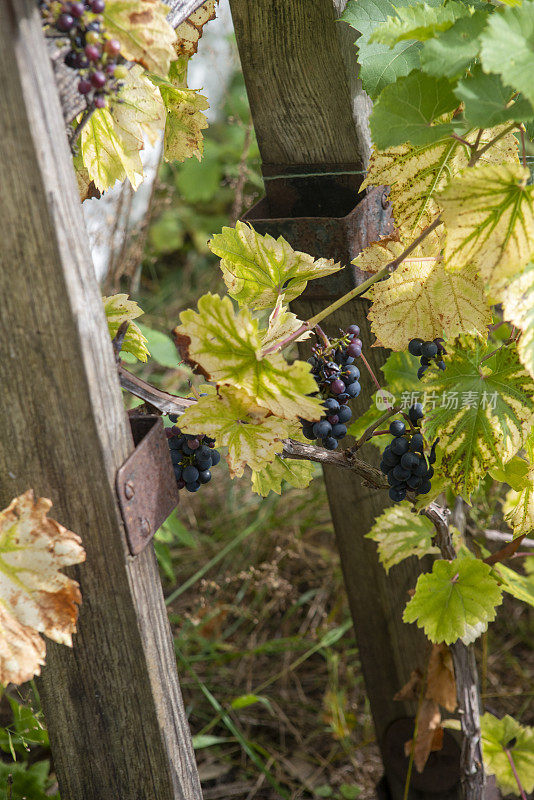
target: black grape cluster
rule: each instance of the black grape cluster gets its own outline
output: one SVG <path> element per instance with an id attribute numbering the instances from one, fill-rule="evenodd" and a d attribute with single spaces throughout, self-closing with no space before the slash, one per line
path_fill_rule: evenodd
<path id="1" fill-rule="evenodd" d="M 353 413 L 347 403 L 359 395 L 361 388 L 359 381 L 360 371 L 354 364 L 356 358 L 360 356 L 362 351 L 362 342 L 358 337 L 361 329 L 356 325 L 350 325 L 340 337 L 329 344 L 317 344 L 313 349 L 313 354 L 308 360 L 319 389 L 319 393 L 326 411 L 325 415 L 317 422 L 301 420 L 303 433 L 309 440 L 320 440 L 327 450 L 337 449 L 339 441 L 347 435 L 347 425 Z"/>
<path id="2" fill-rule="evenodd" d="M 434 360 L 440 370 L 445 370 L 446 366 L 443 360 L 443 356 L 446 352 L 441 339 L 437 338 L 432 341 L 425 341 L 419 338 L 414 338 L 409 342 L 408 349 L 412 355 L 420 358 L 420 367 L 418 368 L 417 377 L 420 379 Z"/>
<path id="3" fill-rule="evenodd" d="M 203 434 L 197 435 L 184 435 L 177 426 L 173 424 L 173 428 L 165 428 L 170 451 L 173 467 L 177 482 L 178 489 L 186 488 L 191 493 L 197 492 L 202 484 L 207 484 L 211 479 L 211 468 L 219 463 L 221 457 L 219 451 L 214 449 L 215 440 Z M 170 420 L 174 422 L 179 418 L 175 415 L 169 415 Z"/>
<path id="4" fill-rule="evenodd" d="M 393 501 L 398 502 L 404 500 L 408 491 L 413 491 L 417 494 L 427 494 L 431 488 L 431 479 L 434 473 L 432 465 L 436 459 L 435 450 L 438 440 L 432 445 L 428 458 L 424 454 L 424 440 L 422 434 L 407 427 L 404 421 L 396 420 L 390 423 L 389 431 L 394 438 L 387 446 L 383 452 L 380 469 L 387 477 L 390 485 L 389 496 Z M 419 427 L 424 414 L 421 403 L 416 403 L 409 408 L 408 415 L 413 427 Z"/>
<path id="5" fill-rule="evenodd" d="M 70 47 L 64 59 L 66 65 L 79 73 L 80 80 L 77 87 L 79 94 L 87 96 L 88 103 L 103 109 L 106 105 L 106 96 L 120 89 L 120 80 L 126 77 L 127 71 L 120 53 L 120 42 L 104 33 L 102 13 L 105 8 L 105 0 L 73 0 L 65 2 L 58 2 L 54 0 L 40 0 L 41 12 L 45 22 L 69 39 Z"/>

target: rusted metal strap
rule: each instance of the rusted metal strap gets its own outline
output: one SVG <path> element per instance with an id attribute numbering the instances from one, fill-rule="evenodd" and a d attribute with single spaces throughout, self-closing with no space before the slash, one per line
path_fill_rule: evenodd
<path id="1" fill-rule="evenodd" d="M 129 548 L 132 555 L 138 555 L 151 540 L 157 530 L 178 504 L 178 489 L 173 470 L 168 446 L 161 417 L 153 415 L 130 416 L 130 422 L 135 445 L 134 451 L 116 473 L 116 487 L 121 513 L 124 523 Z"/>

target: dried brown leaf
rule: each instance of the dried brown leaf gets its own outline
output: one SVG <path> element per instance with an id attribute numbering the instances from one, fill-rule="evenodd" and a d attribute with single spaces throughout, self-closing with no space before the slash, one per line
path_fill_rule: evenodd
<path id="1" fill-rule="evenodd" d="M 429 660 L 426 694 L 426 698 L 435 701 L 452 713 L 456 708 L 457 704 L 456 693 L 456 687 L 453 662 L 449 648 L 443 643 L 433 645 Z"/>
<path id="2" fill-rule="evenodd" d="M 424 769 L 429 756 L 430 752 L 441 749 L 443 740 L 443 730 L 441 727 L 441 715 L 438 704 L 432 700 L 424 699 L 419 712 L 417 735 L 415 742 L 414 761 L 417 771 L 421 773 Z M 405 743 L 405 753 L 408 757 L 411 753 L 413 740 L 410 740 Z"/>

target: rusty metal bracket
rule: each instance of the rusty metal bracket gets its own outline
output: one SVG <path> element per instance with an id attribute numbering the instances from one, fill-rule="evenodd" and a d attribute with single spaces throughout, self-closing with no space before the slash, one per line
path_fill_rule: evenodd
<path id="1" fill-rule="evenodd" d="M 116 478 L 116 490 L 129 548 L 132 555 L 138 555 L 151 540 L 157 530 L 178 504 L 178 489 L 173 470 L 168 446 L 161 417 L 155 415 L 129 416 L 135 447 L 134 451 L 119 469 Z"/>
<path id="2" fill-rule="evenodd" d="M 291 185 L 286 177 L 272 182 L 281 184 L 277 187 L 267 184 L 269 194 L 250 209 L 241 219 L 250 223 L 261 234 L 269 233 L 273 236 L 283 236 L 295 249 L 304 251 L 317 258 L 332 258 L 346 266 L 341 271 L 325 278 L 312 281 L 308 284 L 305 294 L 306 299 L 333 300 L 349 291 L 370 276 L 349 263 L 370 243 L 394 232 L 393 218 L 387 196 L 388 187 L 378 187 L 365 194 L 352 193 L 353 201 L 360 200 L 348 212 L 340 216 L 329 217 L 320 215 L 312 216 L 271 216 L 273 209 L 283 207 L 286 211 L 292 210 L 298 214 L 300 205 L 297 201 L 297 188 L 302 191 L 304 187 Z M 328 178 L 330 191 L 333 179 Z M 286 201 L 282 202 L 281 195 L 286 197 Z"/>

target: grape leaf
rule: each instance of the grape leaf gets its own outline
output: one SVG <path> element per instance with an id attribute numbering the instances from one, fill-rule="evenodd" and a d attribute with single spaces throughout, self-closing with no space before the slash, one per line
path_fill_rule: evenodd
<path id="1" fill-rule="evenodd" d="M 175 31 L 166 19 L 169 7 L 159 0 L 107 0 L 104 12 L 104 25 L 108 33 L 121 43 L 121 54 L 128 60 L 137 62 L 150 71 L 164 78 L 168 74 L 170 63 L 176 57 L 173 44 L 177 41 Z"/>
<path id="2" fill-rule="evenodd" d="M 171 65 L 168 78 L 162 79 L 155 75 L 151 75 L 151 80 L 159 89 L 166 111 L 166 117 L 164 143 L 164 156 L 167 161 L 177 160 L 182 162 L 186 159 L 195 156 L 200 160 L 203 152 L 203 141 L 202 130 L 209 126 L 206 117 L 202 112 L 208 108 L 209 104 L 206 98 L 194 90 L 184 87 L 179 62 L 175 61 Z"/>
<path id="3" fill-rule="evenodd" d="M 525 792 L 530 793 L 534 790 L 534 728 L 520 725 L 517 721 L 508 715 L 500 719 L 486 712 L 481 718 L 481 726 L 483 757 L 485 766 L 489 774 L 495 774 L 498 786 L 504 794 L 518 794 L 518 788 L 509 759 L 506 753 L 506 748 L 510 749 L 516 771 Z"/>
<path id="4" fill-rule="evenodd" d="M 193 434 L 200 430 L 206 434 L 216 439 L 216 445 L 228 447 L 228 462 L 232 476 L 240 477 L 246 465 L 255 470 L 261 470 L 268 462 L 272 462 L 276 454 L 283 451 L 283 439 L 289 436 L 287 421 L 272 415 L 264 408 L 257 405 L 253 398 L 244 391 L 228 386 L 220 386 L 217 392 L 200 398 L 196 404 L 187 408 L 180 418 L 180 431 Z"/>
<path id="5" fill-rule="evenodd" d="M 374 284 L 365 296 L 373 302 L 368 314 L 373 332 L 382 346 L 396 350 L 405 350 L 412 338 L 419 337 L 428 340 L 438 337 L 453 339 L 461 332 L 487 337 L 487 328 L 493 318 L 485 296 L 483 283 L 474 266 L 466 267 L 460 274 L 446 271 L 441 260 L 428 258 L 403 262 L 388 279 Z"/>
<path id="6" fill-rule="evenodd" d="M 491 576 L 491 568 L 481 560 L 468 556 L 451 561 L 439 560 L 434 561 L 432 572 L 421 575 L 418 579 L 414 595 L 407 605 L 403 615 L 403 621 L 417 623 L 432 642 L 450 644 L 467 636 L 471 641 L 471 633 L 474 627 L 481 633 L 496 616 L 496 606 L 502 602 L 502 593 L 496 580 Z"/>
<path id="7" fill-rule="evenodd" d="M 420 558 L 429 554 L 439 554 L 439 549 L 432 545 L 431 539 L 435 533 L 433 525 L 426 517 L 412 513 L 408 503 L 401 503 L 386 509 L 381 515 L 377 517 L 373 526 L 365 537 L 377 542 L 379 559 L 387 573 L 393 566 L 414 555 Z"/>
<path id="8" fill-rule="evenodd" d="M 434 37 L 437 33 L 448 30 L 456 20 L 469 14 L 469 10 L 467 6 L 454 0 L 450 0 L 446 5 L 431 6 L 424 2 L 416 3 L 412 5 L 396 8 L 396 16 L 391 16 L 381 25 L 375 28 L 369 39 L 370 43 L 380 43 L 392 47 L 402 41 L 409 40 L 417 40 L 422 42 Z"/>
<path id="9" fill-rule="evenodd" d="M 515 90 L 504 85 L 499 75 L 493 74 L 485 74 L 479 64 L 471 70 L 470 74 L 459 82 L 455 90 L 455 94 L 464 104 L 464 116 L 471 127 L 485 128 L 492 127 L 512 120 L 522 121 L 534 118 L 534 110 L 529 101 L 524 98 L 520 97 L 511 103 Z"/>
<path id="10" fill-rule="evenodd" d="M 527 185 L 530 173 L 523 166 L 502 164 L 468 168 L 442 191 L 439 197 L 447 230 L 445 257 L 447 266 L 452 269 L 460 269 L 471 263 L 476 264 L 493 291 L 497 291 L 513 275 L 528 262 L 534 250 L 534 187 Z"/>
<path id="11" fill-rule="evenodd" d="M 527 439 L 525 447 L 527 458 L 528 456 L 529 468 L 527 478 L 524 486 L 517 491 L 512 489 L 507 493 L 505 501 L 503 505 L 503 513 L 507 522 L 513 529 L 514 535 L 529 534 L 534 530 L 534 431 L 531 430 Z"/>
<path id="12" fill-rule="evenodd" d="M 414 41 L 400 43 L 391 49 L 386 45 L 369 43 L 369 39 L 374 29 L 396 13 L 395 7 L 387 0 L 349 0 L 341 18 L 361 34 L 356 43 L 359 51 L 360 70 L 359 74 L 363 87 L 371 99 L 375 99 L 385 86 L 394 82 L 400 77 L 407 75 L 419 66 L 419 57 L 420 43 Z M 396 7 L 405 4 L 397 2 Z"/>
<path id="13" fill-rule="evenodd" d="M 442 117 L 455 109 L 459 104 L 453 92 L 451 83 L 445 78 L 437 78 L 415 70 L 407 76 L 399 78 L 396 82 L 384 88 L 374 105 L 370 120 L 371 135 L 376 146 L 381 149 L 399 145 L 408 142 L 415 146 L 433 143 L 453 133 L 458 125 L 452 121 L 438 122 Z"/>
<path id="14" fill-rule="evenodd" d="M 501 563 L 496 563 L 493 567 L 502 583 L 502 588 L 517 599 L 534 607 L 534 576 L 521 574 Z"/>
<path id="15" fill-rule="evenodd" d="M 280 496 L 281 492 L 282 482 L 284 481 L 297 488 L 306 488 L 312 480 L 315 467 L 313 463 L 303 460 L 285 459 L 276 454 L 273 462 L 265 465 L 261 471 L 252 471 L 252 488 L 254 492 L 264 497 L 268 495 L 271 490 Z"/>
<path id="16" fill-rule="evenodd" d="M 133 320 L 144 313 L 137 303 L 128 299 L 128 294 L 117 294 L 102 298 L 110 336 L 114 338 L 121 324 L 126 321 L 130 321 L 122 347 L 122 351 L 129 352 L 142 362 L 146 362 L 150 354 L 147 345 L 147 340 Z"/>
<path id="17" fill-rule="evenodd" d="M 362 190 L 368 187 L 385 185 L 391 187 L 389 196 L 393 209 L 393 215 L 403 241 L 408 243 L 418 236 L 440 213 L 438 194 L 452 178 L 467 166 L 470 154 L 465 146 L 457 140 L 448 137 L 435 143 L 417 147 L 407 144 L 385 150 L 373 149 L 366 179 L 361 186 Z M 483 155 L 479 163 L 506 162 L 518 164 L 518 154 L 517 141 L 511 133 L 501 139 Z M 426 255 L 437 255 L 441 247 L 443 227 L 441 226 L 425 239 Z M 484 145 L 496 136 L 503 128 L 485 130 L 479 144 Z M 476 134 L 466 134 L 467 141 L 474 141 Z"/>
<path id="18" fill-rule="evenodd" d="M 534 87 L 531 77 L 534 66 L 534 2 L 524 0 L 521 6 L 503 9 L 491 14 L 486 28 L 481 37 L 481 55 L 484 71 L 501 74 L 505 82 L 521 92 L 530 102 L 534 104 Z"/>
<path id="19" fill-rule="evenodd" d="M 240 304 L 255 308 L 267 308 L 275 306 L 279 295 L 283 293 L 286 304 L 304 292 L 308 280 L 329 275 L 340 270 L 342 265 L 334 263 L 333 259 L 315 259 L 306 253 L 295 251 L 283 237 L 276 239 L 269 235 L 262 235 L 245 223 L 238 221 L 235 228 L 224 227 L 220 234 L 215 234 L 208 243 L 212 252 L 221 258 L 221 268 L 228 291 Z"/>
<path id="20" fill-rule="evenodd" d="M 199 39 L 202 37 L 204 25 L 216 17 L 216 4 L 219 0 L 207 0 L 197 9 L 180 25 L 176 29 L 177 41 L 175 47 L 176 52 L 180 55 L 190 57 L 197 52 Z"/>
<path id="21" fill-rule="evenodd" d="M 368 245 L 351 263 L 364 272 L 376 273 L 403 253 L 405 246 L 400 240 L 397 232 Z"/>
<path id="22" fill-rule="evenodd" d="M 117 133 L 123 141 L 129 136 L 133 136 L 137 141 L 137 149 L 141 150 L 144 146 L 144 138 L 142 134 L 146 134 L 151 144 L 155 144 L 165 127 L 165 108 L 159 91 L 147 77 L 141 65 L 134 64 L 128 71 L 125 79 L 121 81 L 122 87 L 110 104 L 110 109 Z"/>
<path id="23" fill-rule="evenodd" d="M 503 311 L 504 318 L 518 328 L 522 332 L 518 344 L 518 354 L 521 362 L 530 375 L 534 377 L 534 263 L 530 261 L 524 272 L 514 276 L 506 285 L 502 293 Z"/>
<path id="24" fill-rule="evenodd" d="M 95 109 L 82 130 L 80 136 L 80 151 L 85 169 L 99 191 L 105 191 L 113 186 L 117 180 L 122 181 L 127 177 L 133 188 L 137 189 L 143 179 L 143 168 L 140 156 L 139 142 L 129 133 L 125 138 L 116 127 L 109 109 L 104 109 Z"/>
<path id="25" fill-rule="evenodd" d="M 5 686 L 9 683 L 20 684 L 39 674 L 44 661 L 46 647 L 40 633 L 59 643 L 72 647 L 72 635 L 76 630 L 76 623 L 81 596 L 78 583 L 60 572 L 61 568 L 85 561 L 85 552 L 78 536 L 47 516 L 52 504 L 47 498 L 35 498 L 30 490 L 15 499 L 0 514 L 0 683 Z"/>
<path id="26" fill-rule="evenodd" d="M 449 355 L 445 357 L 446 371 L 428 370 L 423 381 L 426 392 L 425 414 L 423 429 L 429 442 L 439 437 L 443 453 L 441 467 L 457 491 L 469 495 L 476 487 L 489 468 L 507 461 L 523 446 L 532 424 L 534 413 L 534 382 L 520 364 L 515 347 L 504 347 L 486 359 L 492 351 L 493 345 L 462 337 L 455 346 L 448 347 Z"/>
<path id="27" fill-rule="evenodd" d="M 437 77 L 443 76 L 453 78 L 462 73 L 474 60 L 477 56 L 480 48 L 480 36 L 486 24 L 488 16 L 487 11 L 477 10 L 472 15 L 458 19 L 453 26 L 443 33 L 425 42 L 420 53 L 421 68 L 426 72 Z"/>
<path id="28" fill-rule="evenodd" d="M 269 317 L 268 330 L 263 334 L 262 341 L 262 350 L 266 350 L 271 347 L 279 343 L 284 339 L 293 334 L 303 325 L 302 321 L 284 305 L 284 296 L 280 295 L 274 308 Z M 313 331 L 307 331 L 295 340 L 299 342 L 311 336 Z"/>
<path id="29" fill-rule="evenodd" d="M 253 319 L 248 309 L 242 309 L 236 314 L 230 298 L 206 293 L 198 302 L 198 313 L 191 309 L 182 312 L 180 317 L 182 324 L 174 332 L 180 344 L 184 358 L 198 364 L 216 383 L 227 383 L 243 389 L 255 399 L 258 404 L 286 419 L 296 419 L 300 417 L 311 420 L 318 420 L 324 410 L 319 399 L 309 396 L 318 389 L 309 364 L 298 360 L 289 365 L 279 352 L 260 358 L 262 332 L 258 329 L 258 321 Z"/>

